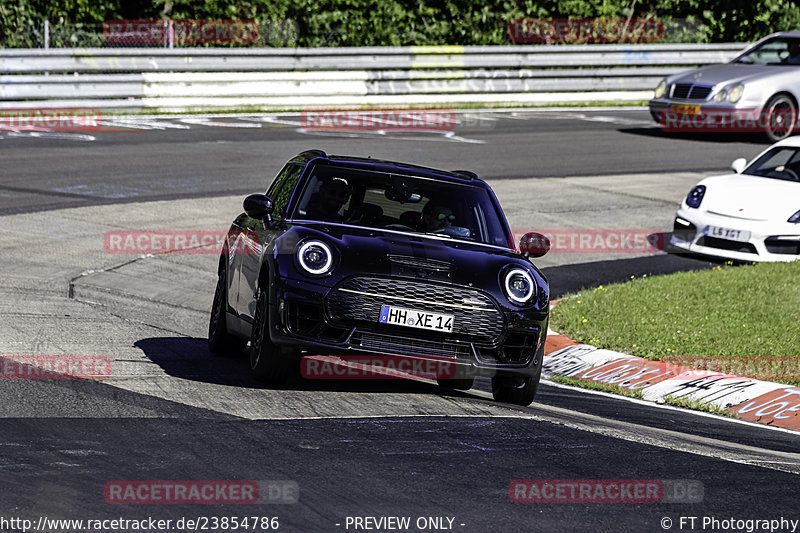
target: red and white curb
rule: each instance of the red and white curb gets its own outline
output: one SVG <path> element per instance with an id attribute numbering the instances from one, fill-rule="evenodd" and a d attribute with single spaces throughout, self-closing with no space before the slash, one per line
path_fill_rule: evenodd
<path id="1" fill-rule="evenodd" d="M 675 364 L 650 360 L 575 342 L 549 329 L 542 372 L 543 377 L 564 376 L 585 381 L 617 386 L 630 391 L 641 391 L 644 400 L 662 402 L 668 396 L 677 399 L 684 399 L 725 409 L 738 418 L 767 425 L 796 430 L 800 430 L 800 388 L 777 383 L 709 371 L 701 371 Z"/>

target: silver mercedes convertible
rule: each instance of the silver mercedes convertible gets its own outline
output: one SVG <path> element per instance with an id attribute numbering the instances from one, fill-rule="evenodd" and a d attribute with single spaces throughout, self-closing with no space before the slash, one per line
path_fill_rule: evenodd
<path id="1" fill-rule="evenodd" d="M 708 66 L 678 73 L 663 79 L 656 88 L 654 98 L 648 103 L 652 118 L 668 131 L 718 131 L 722 130 L 760 132 L 773 143 L 797 132 L 798 103 L 800 99 L 800 30 L 773 34 L 757 42 L 729 63 Z"/>

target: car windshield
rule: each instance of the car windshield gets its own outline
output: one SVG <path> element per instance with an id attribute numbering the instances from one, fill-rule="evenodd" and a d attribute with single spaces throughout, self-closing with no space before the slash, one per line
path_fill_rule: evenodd
<path id="1" fill-rule="evenodd" d="M 770 39 L 747 51 L 732 61 L 735 63 L 770 65 L 800 65 L 800 38 L 793 38 L 779 37 Z"/>
<path id="2" fill-rule="evenodd" d="M 313 220 L 342 223 L 367 227 L 437 235 L 441 237 L 472 241 L 506 247 L 510 245 L 500 215 L 486 188 L 408 175 L 358 170 L 319 163 L 312 168 L 293 213 L 293 219 Z"/>
<path id="3" fill-rule="evenodd" d="M 743 173 L 758 176 L 793 181 L 800 181 L 800 149 L 792 147 L 777 147 L 768 151 L 748 166 Z"/>

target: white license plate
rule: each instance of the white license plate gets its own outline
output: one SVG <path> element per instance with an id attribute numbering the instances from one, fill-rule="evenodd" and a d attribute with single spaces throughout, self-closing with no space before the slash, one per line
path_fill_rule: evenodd
<path id="1" fill-rule="evenodd" d="M 382 305 L 379 321 L 381 323 L 400 325 L 429 330 L 451 332 L 453 325 L 453 315 L 442 314 L 423 311 L 386 305 Z"/>
<path id="2" fill-rule="evenodd" d="M 751 232 L 743 230 L 734 229 L 715 226 L 708 226 L 706 229 L 706 235 L 719 238 L 741 242 L 746 242 L 750 240 Z"/>

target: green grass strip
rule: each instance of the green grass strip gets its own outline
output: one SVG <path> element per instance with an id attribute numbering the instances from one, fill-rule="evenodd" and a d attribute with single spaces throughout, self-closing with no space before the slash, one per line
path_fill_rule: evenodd
<path id="1" fill-rule="evenodd" d="M 717 356 L 759 359 L 800 358 L 800 262 L 733 266 L 720 266 L 707 270 L 671 274 L 662 276 L 633 278 L 624 283 L 602 286 L 566 296 L 552 311 L 551 322 L 552 329 L 577 341 L 655 360 Z M 796 384 L 796 375 L 774 380 Z"/>
<path id="2" fill-rule="evenodd" d="M 642 399 L 643 398 L 643 394 L 641 390 L 637 390 L 631 391 L 617 385 L 612 385 L 590 381 L 564 376 L 550 376 L 548 380 L 558 383 L 587 389 L 616 394 Z"/>
<path id="3" fill-rule="evenodd" d="M 666 404 L 677 407 L 707 412 L 714 414 L 733 418 L 737 418 L 733 412 L 725 408 L 720 407 L 716 405 L 702 402 L 699 400 L 692 400 L 685 398 L 676 398 L 672 396 L 665 396 L 663 399 Z"/>

